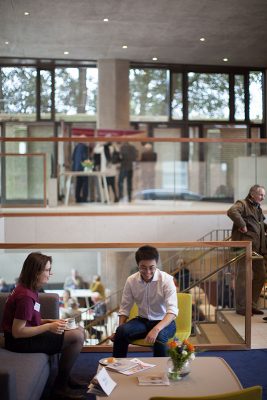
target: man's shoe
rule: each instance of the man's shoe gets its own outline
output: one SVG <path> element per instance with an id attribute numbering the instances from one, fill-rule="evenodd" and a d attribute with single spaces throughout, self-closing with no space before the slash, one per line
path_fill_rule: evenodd
<path id="1" fill-rule="evenodd" d="M 84 395 L 73 392 L 71 389 L 57 389 L 52 392 L 51 399 L 54 400 L 83 400 L 87 398 Z"/>
<path id="2" fill-rule="evenodd" d="M 252 313 L 256 315 L 264 315 L 264 312 L 256 308 L 252 308 Z"/>
<path id="3" fill-rule="evenodd" d="M 83 381 L 73 378 L 69 378 L 68 384 L 69 388 L 74 389 L 87 389 L 89 385 L 89 383 L 85 381 Z"/>
<path id="4" fill-rule="evenodd" d="M 266 321 L 267 321 L 267 317 L 263 317 L 263 320 Z"/>
<path id="5" fill-rule="evenodd" d="M 245 316 L 246 312 L 245 314 L 245 311 L 241 310 L 236 310 L 236 312 L 237 314 Z"/>

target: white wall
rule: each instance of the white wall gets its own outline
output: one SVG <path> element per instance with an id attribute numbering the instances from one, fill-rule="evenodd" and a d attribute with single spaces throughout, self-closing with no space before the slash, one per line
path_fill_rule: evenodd
<path id="1" fill-rule="evenodd" d="M 109 242 L 164 242 L 187 241 L 195 241 L 210 231 L 218 229 L 229 229 L 232 225 L 230 219 L 225 215 L 211 214 L 213 215 L 163 215 L 159 216 L 145 215 L 121 216 L 78 216 L 20 217 L 4 218 L 5 228 L 5 233 L 3 242 L 18 243 L 86 243 Z"/>
<path id="2" fill-rule="evenodd" d="M 1 267 L 0 272 L 0 277 L 2 277 L 9 283 L 13 283 L 14 279 L 19 276 L 24 260 L 30 252 L 39 250 L 44 254 L 51 256 L 53 260 L 52 267 L 52 275 L 49 280 L 49 282 L 64 282 L 66 277 L 70 274 L 71 269 L 74 268 L 78 270 L 80 274 L 86 282 L 92 281 L 93 276 L 101 272 L 101 258 L 99 263 L 98 260 L 99 251 L 89 250 L 59 250 L 41 249 L 35 250 L 30 249 L 26 250 L 0 250 L 0 263 Z"/>

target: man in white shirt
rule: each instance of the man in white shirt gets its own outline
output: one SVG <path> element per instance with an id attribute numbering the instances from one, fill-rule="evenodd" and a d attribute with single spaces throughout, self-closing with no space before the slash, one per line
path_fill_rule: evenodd
<path id="1" fill-rule="evenodd" d="M 159 254 L 156 248 L 147 245 L 139 248 L 136 253 L 135 256 L 139 271 L 128 277 L 123 292 L 121 305 L 119 311 L 119 325 L 114 335 L 110 338 L 114 341 L 113 352 L 113 356 L 119 358 L 127 356 L 128 346 L 131 341 L 142 338 L 153 347 L 154 356 L 159 357 L 164 357 L 167 353 L 166 344 L 168 339 L 173 337 L 176 330 L 175 319 L 178 314 L 176 287 L 172 276 L 158 269 L 157 265 L 159 258 Z M 135 302 L 138 307 L 138 317 L 127 321 L 132 307 Z"/>

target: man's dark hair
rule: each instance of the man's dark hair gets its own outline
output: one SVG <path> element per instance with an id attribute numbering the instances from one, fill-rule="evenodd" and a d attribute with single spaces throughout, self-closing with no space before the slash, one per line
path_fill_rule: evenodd
<path id="1" fill-rule="evenodd" d="M 147 245 L 141 247 L 136 251 L 135 256 L 135 258 L 138 265 L 142 260 L 155 260 L 157 263 L 159 259 L 159 254 L 157 249 L 154 247 Z"/>
<path id="2" fill-rule="evenodd" d="M 33 290 L 37 290 L 37 284 L 39 276 L 45 269 L 46 265 L 49 260 L 52 265 L 52 257 L 44 255 L 38 252 L 34 252 L 29 254 L 27 258 L 25 259 L 19 278 L 19 283 L 23 285 L 27 288 Z"/>

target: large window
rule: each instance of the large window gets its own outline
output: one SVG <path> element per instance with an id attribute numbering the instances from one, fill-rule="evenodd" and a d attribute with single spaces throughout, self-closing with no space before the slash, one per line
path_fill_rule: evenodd
<path id="1" fill-rule="evenodd" d="M 211 74 L 203 73 L 188 72 L 188 84 L 189 120 L 229 120 L 229 78 L 228 74 L 210 73 Z"/>
<path id="2" fill-rule="evenodd" d="M 249 85 L 250 107 L 250 119 L 251 121 L 261 123 L 263 118 L 263 104 L 262 106 L 263 100 L 263 73 L 259 71 L 254 71 L 249 74 Z"/>
<path id="3" fill-rule="evenodd" d="M 234 85 L 235 105 L 235 110 L 234 117 L 236 121 L 241 121 L 245 119 L 245 92 L 244 75 L 235 75 Z"/>
<path id="4" fill-rule="evenodd" d="M 55 73 L 55 97 L 56 119 L 73 120 L 81 121 L 82 120 L 96 120 L 97 89 L 98 85 L 98 73 L 97 68 L 89 68 L 81 67 L 79 68 L 56 68 Z"/>
<path id="5" fill-rule="evenodd" d="M 0 69 L 0 116 L 2 120 L 5 119 L 15 118 L 18 120 L 36 120 L 36 79 L 37 73 L 35 68 L 25 67 L 4 67 Z"/>
<path id="6" fill-rule="evenodd" d="M 46 119 L 51 120 L 52 118 L 52 72 L 48 70 L 41 70 L 40 73 L 40 119 Z"/>
<path id="7" fill-rule="evenodd" d="M 183 91 L 182 82 L 183 84 L 182 77 L 182 73 L 174 73 L 172 76 L 172 101 L 171 105 L 172 115 L 172 119 L 176 119 L 179 120 L 183 118 Z"/>
<path id="8" fill-rule="evenodd" d="M 130 92 L 130 108 L 131 120 L 151 120 L 164 121 L 168 120 L 168 70 L 164 69 L 135 68 L 130 70 L 129 76 Z"/>

